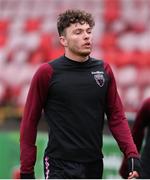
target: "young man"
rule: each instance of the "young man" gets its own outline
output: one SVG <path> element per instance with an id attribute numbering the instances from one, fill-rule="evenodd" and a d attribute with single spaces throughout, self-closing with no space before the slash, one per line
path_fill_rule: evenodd
<path id="1" fill-rule="evenodd" d="M 132 129 L 132 133 L 134 141 L 138 150 L 141 154 L 142 173 L 141 178 L 144 179 L 150 179 L 150 166 L 149 168 L 150 162 L 150 98 L 147 98 L 143 103 L 139 110 L 135 119 L 135 121 Z M 125 159 L 123 161 L 120 169 L 120 173 L 123 178 L 127 178 L 128 176 L 127 170 L 126 169 L 127 163 Z M 144 144 L 143 147 L 142 149 L 142 144 Z M 144 141 L 145 139 L 145 143 L 143 143 Z"/>
<path id="2" fill-rule="evenodd" d="M 39 68 L 33 77 L 27 99 L 21 124 L 20 144 L 21 150 L 21 178 L 34 178 L 34 167 L 36 159 L 36 148 L 35 144 L 39 119 L 40 119 L 42 110 L 44 110 L 49 129 L 49 139 L 47 147 L 45 151 L 44 160 L 44 171 L 46 179 L 55 178 L 59 179 L 72 178 L 102 178 L 103 167 L 102 140 L 104 118 L 104 114 L 106 113 L 110 129 L 120 148 L 128 159 L 132 168 L 129 169 L 129 178 L 138 177 L 140 167 L 139 156 L 131 135 L 127 120 L 124 114 L 122 104 L 118 94 L 115 80 L 110 66 L 101 60 L 93 59 L 90 55 L 92 48 L 92 30 L 95 24 L 91 14 L 78 10 L 68 10 L 58 16 L 57 24 L 60 41 L 64 48 L 65 54 L 57 59 L 44 64 Z"/>

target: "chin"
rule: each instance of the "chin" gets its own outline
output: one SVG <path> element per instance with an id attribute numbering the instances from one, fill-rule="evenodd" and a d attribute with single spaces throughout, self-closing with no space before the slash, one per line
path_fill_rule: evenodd
<path id="1" fill-rule="evenodd" d="M 91 51 L 87 51 L 85 52 L 80 52 L 81 57 L 82 56 L 86 56 L 90 55 Z"/>

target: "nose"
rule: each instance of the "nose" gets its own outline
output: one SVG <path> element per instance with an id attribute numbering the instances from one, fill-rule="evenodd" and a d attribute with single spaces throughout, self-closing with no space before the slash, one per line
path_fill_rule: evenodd
<path id="1" fill-rule="evenodd" d="M 85 39 L 89 39 L 90 38 L 90 34 L 89 34 L 86 32 L 84 32 L 83 38 Z"/>

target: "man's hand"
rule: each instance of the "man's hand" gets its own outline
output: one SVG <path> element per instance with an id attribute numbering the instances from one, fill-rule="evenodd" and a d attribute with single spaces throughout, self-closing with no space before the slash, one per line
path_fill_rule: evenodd
<path id="1" fill-rule="evenodd" d="M 129 176 L 128 174 L 128 179 L 139 178 L 141 173 L 141 164 L 139 159 L 134 157 L 132 157 L 128 159 L 128 170 Z"/>
<path id="2" fill-rule="evenodd" d="M 137 171 L 134 171 L 129 173 L 128 179 L 139 178 L 139 175 Z"/>

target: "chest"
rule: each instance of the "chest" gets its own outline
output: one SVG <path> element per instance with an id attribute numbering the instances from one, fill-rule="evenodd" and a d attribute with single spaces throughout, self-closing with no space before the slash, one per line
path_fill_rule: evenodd
<path id="1" fill-rule="evenodd" d="M 91 100 L 92 101 L 98 98 L 103 98 L 106 96 L 109 79 L 107 75 L 103 69 L 99 67 L 95 67 L 97 68 L 85 68 L 87 69 L 81 68 L 65 69 L 61 69 L 54 71 L 54 73 L 52 77 L 50 89 L 50 94 L 54 96 L 60 97 L 65 100 L 66 98 L 70 98 L 70 100 L 72 96 L 75 102 L 77 99 L 78 101 L 87 100 Z"/>

